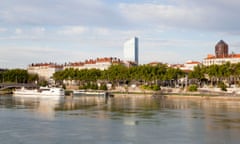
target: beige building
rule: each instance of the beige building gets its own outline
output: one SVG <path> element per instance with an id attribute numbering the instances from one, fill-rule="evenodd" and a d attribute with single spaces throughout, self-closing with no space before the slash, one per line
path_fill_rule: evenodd
<path id="1" fill-rule="evenodd" d="M 187 70 L 192 71 L 195 69 L 193 68 L 199 65 L 201 65 L 201 63 L 197 61 L 188 61 L 183 65 L 184 66 L 179 68 L 184 71 L 189 71 Z"/>
<path id="2" fill-rule="evenodd" d="M 194 70 L 194 66 L 195 67 L 199 65 L 201 65 L 201 63 L 197 61 L 190 61 L 192 60 L 185 62 L 187 63 L 181 64 L 173 64 L 167 66 L 169 67 L 176 68 L 180 68 L 178 69 L 182 70 L 186 72 L 189 72 Z"/>
<path id="3" fill-rule="evenodd" d="M 93 59 L 87 60 L 84 62 L 79 62 L 69 63 L 64 66 L 64 69 L 70 68 L 82 70 L 80 69 L 97 69 L 104 70 L 108 69 L 111 65 L 115 64 L 119 64 L 122 63 L 119 58 L 115 58 L 109 57 L 111 58 L 98 58 L 94 60 Z"/>
<path id="4" fill-rule="evenodd" d="M 220 65 L 228 62 L 233 63 L 239 63 L 240 61 L 240 54 L 236 54 L 232 53 L 233 54 L 228 54 L 228 44 L 227 44 L 222 40 L 221 40 L 216 44 L 215 49 L 215 55 L 209 54 L 208 55 L 203 61 L 203 65 L 207 66 L 214 65 Z"/>
<path id="5" fill-rule="evenodd" d="M 40 63 L 36 64 L 33 64 L 29 65 L 27 69 L 28 73 L 37 74 L 38 74 L 40 78 L 42 78 L 46 80 L 48 80 L 52 77 L 55 72 L 63 70 L 63 66 L 62 65 L 58 65 L 53 63 Z"/>
<path id="6" fill-rule="evenodd" d="M 218 58 L 217 57 L 212 55 L 208 55 L 207 58 L 206 57 L 203 61 L 203 65 L 208 66 L 216 64 L 214 65 L 220 65 L 228 62 L 233 63 L 239 63 L 240 61 L 240 54 L 231 54 L 229 55 L 224 57 Z"/>

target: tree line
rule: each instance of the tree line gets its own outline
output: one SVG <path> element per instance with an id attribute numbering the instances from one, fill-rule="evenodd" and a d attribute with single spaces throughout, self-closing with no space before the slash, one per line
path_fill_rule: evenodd
<path id="1" fill-rule="evenodd" d="M 78 81 L 79 85 L 90 84 L 95 84 L 98 82 L 105 83 L 111 83 L 115 85 L 138 83 L 141 85 L 148 85 L 169 86 L 174 87 L 177 85 L 184 85 L 185 83 L 178 81 L 188 75 L 188 84 L 195 84 L 199 87 L 206 85 L 210 85 L 215 86 L 223 84 L 227 84 L 229 86 L 234 85 L 232 84 L 239 85 L 240 83 L 240 63 L 234 64 L 226 63 L 222 65 L 215 65 L 207 66 L 199 65 L 195 67 L 193 71 L 185 74 L 182 70 L 168 67 L 166 64 L 159 64 L 155 66 L 147 65 L 142 65 L 128 68 L 122 65 L 113 65 L 106 70 L 92 69 L 83 69 L 81 70 L 72 68 L 61 71 L 54 73 L 53 78 L 57 83 L 63 84 L 63 80 L 73 80 Z M 36 81 L 40 81 L 37 74 L 28 74 L 27 70 L 17 69 L 10 70 L 0 71 L 0 82 L 2 83 L 6 82 L 27 83 L 32 83 Z"/>
<path id="2" fill-rule="evenodd" d="M 53 77 L 57 82 L 61 82 L 64 80 L 74 80 L 78 81 L 81 86 L 81 84 L 90 83 L 95 83 L 98 81 L 115 84 L 115 85 L 124 84 L 128 84 L 132 82 L 137 82 L 152 85 L 150 84 L 165 85 L 170 84 L 182 77 L 184 77 L 185 73 L 179 69 L 171 68 L 170 68 L 165 64 L 159 64 L 156 66 L 144 65 L 133 67 L 128 68 L 122 65 L 113 65 L 106 70 L 100 71 L 102 70 L 94 69 L 85 69 L 81 70 L 77 69 L 72 69 L 72 68 L 61 71 L 54 73 Z"/>
<path id="3" fill-rule="evenodd" d="M 220 65 L 202 66 L 196 66 L 193 71 L 189 73 L 188 78 L 193 81 L 191 82 L 199 85 L 197 86 L 203 86 L 204 84 L 209 85 L 215 86 L 223 84 L 223 83 L 229 85 L 227 86 L 231 86 L 233 84 L 239 85 L 240 75 L 240 63 L 232 64 L 228 62 L 229 63 L 227 63 Z"/>
<path id="4" fill-rule="evenodd" d="M 8 70 L 0 71 L 0 83 L 32 83 L 39 79 L 37 74 L 30 74 L 26 71 L 28 70 L 18 69 L 11 69 L 13 70 Z"/>

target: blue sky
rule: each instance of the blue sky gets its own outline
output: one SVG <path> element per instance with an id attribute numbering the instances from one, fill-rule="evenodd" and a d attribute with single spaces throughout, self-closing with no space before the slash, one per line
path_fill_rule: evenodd
<path id="1" fill-rule="evenodd" d="M 134 36 L 139 37 L 139 56 L 141 64 L 157 61 L 167 63 L 183 63 L 188 60 L 194 60 L 201 61 L 210 53 L 214 54 L 214 46 L 221 38 L 229 44 L 230 52 L 240 53 L 240 20 L 238 15 L 240 12 L 240 1 L 236 0 L 171 0 L 89 0 L 7 0 L 1 0 L 0 11 L 0 68 L 26 68 L 28 64 L 40 62 L 52 62 L 61 63 L 79 61 L 83 61 L 87 59 L 101 57 L 116 57 L 123 58 L 123 42 Z"/>

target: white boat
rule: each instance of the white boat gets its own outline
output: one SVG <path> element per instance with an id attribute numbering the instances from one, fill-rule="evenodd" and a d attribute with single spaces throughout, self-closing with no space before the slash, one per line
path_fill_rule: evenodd
<path id="1" fill-rule="evenodd" d="M 74 90 L 73 93 L 73 95 L 85 95 L 100 96 L 106 96 L 107 94 L 107 92 L 103 91 L 93 91 L 79 90 Z"/>
<path id="2" fill-rule="evenodd" d="M 22 89 L 17 89 L 12 93 L 16 96 L 28 96 L 45 97 L 60 96 L 64 96 L 65 94 L 65 93 L 64 89 L 60 88 L 52 87 L 51 88 L 47 87 L 41 87 L 38 89 L 27 89 L 24 87 L 20 88 Z"/>
<path id="3" fill-rule="evenodd" d="M 79 90 L 73 90 L 73 95 L 76 96 L 97 96 L 106 98 L 113 97 L 114 97 L 114 95 L 106 91 L 93 91 Z"/>

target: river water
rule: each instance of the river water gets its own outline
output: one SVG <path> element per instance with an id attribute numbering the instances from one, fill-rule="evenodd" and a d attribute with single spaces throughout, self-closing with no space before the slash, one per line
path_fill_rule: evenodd
<path id="1" fill-rule="evenodd" d="M 14 97 L 10 96 L 0 96 L 0 143 L 3 144 L 91 144 L 181 144 L 240 144 L 240 101 L 195 100 L 181 99 L 165 99 L 153 98 L 145 96 L 120 96 L 106 100 L 98 97 L 67 97 L 61 100 L 53 99 L 42 99 Z"/>

